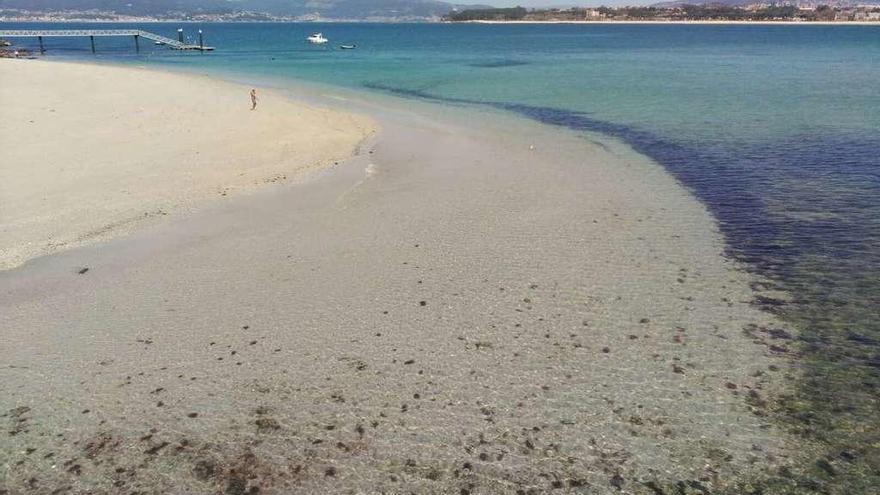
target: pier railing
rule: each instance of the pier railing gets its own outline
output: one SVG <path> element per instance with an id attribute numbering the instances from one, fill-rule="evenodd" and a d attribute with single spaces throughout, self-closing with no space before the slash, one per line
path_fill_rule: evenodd
<path id="1" fill-rule="evenodd" d="M 77 30 L 0 30 L 0 38 L 31 37 L 37 37 L 40 41 L 42 52 L 42 37 L 90 37 L 92 41 L 92 48 L 94 52 L 94 37 L 125 36 L 134 36 L 137 47 L 137 39 L 141 37 L 158 42 L 176 50 L 197 50 L 206 51 L 213 50 L 213 47 L 204 46 L 201 42 L 197 44 L 188 43 L 163 36 L 143 30 L 133 29 L 81 29 Z"/>

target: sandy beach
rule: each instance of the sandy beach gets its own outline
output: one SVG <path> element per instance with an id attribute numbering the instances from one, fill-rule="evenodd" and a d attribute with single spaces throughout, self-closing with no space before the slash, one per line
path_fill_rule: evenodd
<path id="1" fill-rule="evenodd" d="M 58 252 L 0 273 L 0 426 L 0 493 L 404 493 L 647 493 L 744 493 L 751 481 L 789 467 L 804 448 L 770 421 L 773 399 L 794 378 L 785 353 L 792 330 L 753 304 L 755 279 L 723 256 L 724 242 L 707 210 L 660 167 L 623 145 L 486 112 L 459 116 L 459 110 L 433 111 L 430 104 L 393 104 L 335 99 L 335 105 L 374 118 L 382 132 L 362 143 L 362 152 L 308 181 L 288 182 L 211 202 L 120 237 Z M 143 168 L 179 198 L 217 196 L 220 187 L 247 188 L 268 178 L 346 157 L 375 124 L 337 109 L 316 110 L 294 101 L 262 101 L 274 114 L 248 113 L 246 95 L 236 86 L 133 69 L 23 62 L 10 66 L 20 73 L 48 78 L 56 68 L 90 77 L 107 72 L 132 81 L 172 80 L 193 89 L 197 104 L 155 115 L 155 121 L 174 121 L 178 132 L 206 119 L 184 115 L 205 106 L 232 117 L 174 153 L 136 143 Z M 21 182 L 30 173 L 10 166 L 45 153 L 91 177 L 91 163 L 110 168 L 106 150 L 78 148 L 78 134 L 116 117 L 120 125 L 139 126 L 133 102 L 124 112 L 95 108 L 73 131 L 59 133 L 46 112 L 85 103 L 12 96 L 2 88 L 3 106 L 32 127 L 4 145 L 3 174 Z M 84 225 L 82 203 L 119 205 L 121 178 L 107 172 L 108 178 L 50 191 L 49 202 L 4 183 L 3 193 L 29 206 L 15 209 L 13 230 L 4 230 L 5 261 L 31 256 L 20 244 L 44 242 L 59 224 Z M 225 172 L 210 183 L 153 161 L 192 162 L 197 151 Z M 259 129 L 243 146 L 213 135 L 240 122 Z M 280 122 L 321 124 L 309 131 L 278 144 Z M 253 169 L 240 162 L 255 148 L 274 145 Z M 290 168 L 271 167 L 288 147 L 296 158 Z M 123 203 L 139 215 L 155 208 Z M 229 164 L 214 146 L 230 146 Z M 63 187 L 40 168 L 48 186 Z"/>
<path id="2" fill-rule="evenodd" d="M 373 131 L 372 122 L 361 116 L 296 105 L 273 93 L 260 90 L 258 111 L 250 111 L 250 88 L 211 80 L 137 69 L 38 61 L 4 60 L 0 67 L 0 103 L 4 118 L 0 120 L 0 147 L 4 152 L 0 172 L 0 269 L 11 268 L 37 256 L 119 235 L 183 209 L 193 209 L 208 201 L 251 190 L 269 183 L 290 181 L 349 157 L 359 142 Z"/>

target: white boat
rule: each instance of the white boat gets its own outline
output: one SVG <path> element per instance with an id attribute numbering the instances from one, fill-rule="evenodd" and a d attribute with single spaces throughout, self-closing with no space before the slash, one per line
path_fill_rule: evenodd
<path id="1" fill-rule="evenodd" d="M 307 37 L 307 41 L 314 44 L 323 44 L 328 42 L 329 40 L 327 38 L 323 37 L 322 33 L 314 33 Z"/>

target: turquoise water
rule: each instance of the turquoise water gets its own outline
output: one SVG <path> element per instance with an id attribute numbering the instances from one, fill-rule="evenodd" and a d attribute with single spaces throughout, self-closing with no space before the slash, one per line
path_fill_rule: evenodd
<path id="1" fill-rule="evenodd" d="M 238 78 L 308 81 L 423 100 L 494 108 L 551 125 L 603 133 L 620 139 L 662 164 L 701 199 L 717 218 L 729 245 L 729 254 L 791 294 L 791 302 L 759 297 L 755 303 L 797 325 L 801 335 L 792 347 L 805 374 L 795 394 L 778 399 L 776 418 L 803 436 L 820 442 L 826 448 L 802 473 L 782 473 L 770 493 L 785 491 L 868 493 L 880 483 L 880 415 L 877 398 L 880 384 L 880 26 L 529 25 L 347 24 L 185 24 L 189 35 L 202 28 L 216 53 L 179 53 L 142 43 L 142 53 L 135 55 L 131 39 L 98 39 L 98 59 L 206 71 Z M 51 56 L 92 58 L 87 38 L 46 41 Z M 141 28 L 174 38 L 178 24 L 141 24 Z M 320 30 L 332 41 L 325 47 L 308 46 L 303 37 Z M 336 50 L 340 43 L 357 43 L 358 50 Z M 2 28 L 36 27 L 40 24 L 2 24 Z"/>

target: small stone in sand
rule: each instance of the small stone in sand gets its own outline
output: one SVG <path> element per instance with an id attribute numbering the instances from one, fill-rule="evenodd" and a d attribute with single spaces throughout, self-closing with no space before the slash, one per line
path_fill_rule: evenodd
<path id="1" fill-rule="evenodd" d="M 280 429 L 281 427 L 277 420 L 267 417 L 263 417 L 256 420 L 255 424 L 257 427 L 257 431 L 262 433 Z"/>
<path id="2" fill-rule="evenodd" d="M 193 469 L 193 473 L 196 478 L 200 480 L 205 481 L 213 477 L 216 471 L 216 467 L 215 463 L 209 460 L 204 460 L 197 462 Z"/>

